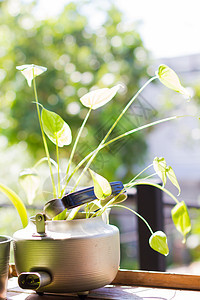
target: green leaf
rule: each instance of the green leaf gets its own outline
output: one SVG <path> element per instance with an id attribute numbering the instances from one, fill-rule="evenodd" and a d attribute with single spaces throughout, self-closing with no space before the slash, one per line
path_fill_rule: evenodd
<path id="1" fill-rule="evenodd" d="M 174 186 L 177 187 L 179 193 L 177 194 L 180 195 L 181 190 L 177 179 L 175 174 L 171 166 L 169 166 L 166 168 L 166 172 L 167 176 Z"/>
<path id="2" fill-rule="evenodd" d="M 175 205 L 175 206 L 171 211 L 172 219 L 176 228 L 183 236 L 184 237 L 183 242 L 185 242 L 185 238 L 188 233 L 190 232 L 191 228 L 191 223 L 187 208 L 187 207 L 184 201 L 182 201 Z"/>
<path id="3" fill-rule="evenodd" d="M 111 205 L 117 204 L 123 202 L 127 199 L 127 194 L 123 193 L 122 194 L 118 194 L 120 195 L 114 197 L 113 195 L 107 197 L 103 200 L 100 201 L 101 205 L 104 206 L 112 199 L 114 200 L 112 201 Z"/>
<path id="4" fill-rule="evenodd" d="M 23 227 L 26 227 L 28 223 L 28 218 L 26 209 L 22 201 L 18 195 L 16 193 L 6 186 L 0 183 L 0 191 L 6 195 L 10 200 L 13 204 L 17 210 L 19 215 L 20 216 Z"/>
<path id="5" fill-rule="evenodd" d="M 86 213 L 88 211 L 93 212 L 100 209 L 102 206 L 101 207 L 100 202 L 99 200 L 95 200 L 89 203 L 86 204 L 88 205 L 85 205 L 84 209 Z"/>
<path id="6" fill-rule="evenodd" d="M 63 147 L 64 145 L 68 145 L 71 143 L 72 139 L 71 130 L 67 123 L 57 114 L 53 112 L 43 108 L 41 117 L 44 131 L 48 137 L 55 145 L 57 142 L 59 147 Z"/>
<path id="7" fill-rule="evenodd" d="M 53 220 L 65 220 L 67 215 L 67 209 L 64 210 L 53 218 Z"/>
<path id="8" fill-rule="evenodd" d="M 32 64 L 25 64 L 27 65 L 17 66 L 16 69 L 21 71 L 24 76 L 27 80 L 29 86 L 31 87 L 32 80 L 37 76 L 38 76 L 47 70 L 47 68 L 45 67 L 39 66 Z"/>
<path id="9" fill-rule="evenodd" d="M 166 165 L 167 167 L 165 159 L 163 157 L 157 158 L 159 157 L 155 157 L 153 162 L 153 166 L 156 173 L 161 179 L 163 183 L 163 187 L 165 186 L 167 177 L 166 176 Z"/>
<path id="10" fill-rule="evenodd" d="M 80 100 L 83 105 L 92 109 L 96 109 L 104 105 L 112 99 L 121 87 L 124 87 L 120 84 L 117 85 L 111 88 L 104 88 L 95 90 L 88 93 L 81 97 Z"/>
<path id="11" fill-rule="evenodd" d="M 33 203 L 33 199 L 34 200 L 40 185 L 40 180 L 39 176 L 36 171 L 35 171 L 32 169 L 26 169 L 19 173 L 19 182 L 21 186 L 25 192 L 27 196 L 28 202 L 30 205 Z"/>
<path id="12" fill-rule="evenodd" d="M 102 176 L 96 173 L 90 169 L 89 170 L 93 180 L 94 186 L 94 192 L 98 200 L 103 200 L 107 197 L 111 195 L 112 191 L 112 189 L 109 182 Z"/>
<path id="13" fill-rule="evenodd" d="M 149 244 L 151 248 L 160 253 L 166 256 L 169 254 L 169 250 L 167 242 L 167 238 L 165 233 L 161 231 L 156 231 L 156 232 L 152 234 L 149 240 Z"/>
<path id="14" fill-rule="evenodd" d="M 184 95 L 189 98 L 191 98 L 190 94 L 188 92 L 181 84 L 179 79 L 177 75 L 172 69 L 167 66 L 163 64 L 159 66 L 157 73 L 158 77 L 162 84 L 171 89 Z"/>

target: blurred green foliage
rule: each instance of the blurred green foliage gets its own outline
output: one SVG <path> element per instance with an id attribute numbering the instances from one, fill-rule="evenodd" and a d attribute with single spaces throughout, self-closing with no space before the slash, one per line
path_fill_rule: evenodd
<path id="1" fill-rule="evenodd" d="M 127 88 L 106 106 L 93 112 L 83 133 L 75 158 L 75 164 L 97 146 L 123 107 L 138 89 L 142 78 L 147 74 L 148 60 L 148 54 L 137 31 L 135 24 L 127 26 L 123 21 L 122 13 L 113 5 L 105 14 L 105 20 L 101 27 L 95 29 L 90 26 L 87 17 L 80 12 L 83 2 L 78 5 L 71 3 L 67 5 L 59 16 L 44 20 L 39 20 L 33 16 L 37 1 L 26 4 L 17 1 L 17 9 L 15 9 L 15 1 L 2 1 L 0 5 L 0 80 L 1 84 L 0 97 L 0 134 L 8 138 L 9 144 L 25 142 L 35 161 L 44 156 L 44 152 L 37 117 L 34 101 L 33 90 L 29 88 L 20 72 L 15 69 L 17 65 L 32 63 L 47 67 L 48 71 L 37 79 L 39 101 L 48 109 L 56 112 L 71 126 L 74 140 L 78 130 L 87 111 L 79 101 L 80 97 L 94 87 L 111 87 L 118 83 L 124 83 Z M 146 147 L 145 140 L 143 134 L 139 133 L 103 150 L 96 159 L 92 168 L 110 180 L 121 179 L 130 179 L 134 172 L 134 164 L 142 160 Z M 121 121 L 113 133 L 112 137 L 134 128 L 147 122 L 142 114 L 136 115 L 132 109 Z M 71 147 L 71 146 L 61 149 L 61 158 L 68 158 Z M 49 141 L 49 148 L 54 151 L 54 145 Z"/>

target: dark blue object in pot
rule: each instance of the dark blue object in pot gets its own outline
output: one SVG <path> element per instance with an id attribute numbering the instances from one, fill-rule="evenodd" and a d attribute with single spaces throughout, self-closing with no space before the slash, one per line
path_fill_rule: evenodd
<path id="1" fill-rule="evenodd" d="M 94 187 L 90 187 L 68 194 L 67 194 L 61 199 L 54 199 L 47 202 L 44 207 L 44 211 L 47 216 L 51 218 L 55 217 L 57 215 L 66 209 L 70 209 L 81 205 L 95 200 L 97 199 L 94 192 Z M 111 182 L 110 184 L 112 189 L 112 196 L 117 196 L 124 188 L 123 184 L 120 180 L 115 182 Z"/>

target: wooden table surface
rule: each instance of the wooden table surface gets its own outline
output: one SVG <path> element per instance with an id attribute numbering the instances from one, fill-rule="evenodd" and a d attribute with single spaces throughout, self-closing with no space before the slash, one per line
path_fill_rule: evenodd
<path id="1" fill-rule="evenodd" d="M 133 271 L 120 270 L 112 285 L 109 285 L 102 288 L 91 291 L 86 299 L 116 299 L 151 300 L 200 300 L 200 276 L 180 275 L 155 272 Z M 45 294 L 41 296 L 32 291 L 20 289 L 17 283 L 17 277 L 9 278 L 7 297 L 8 300 L 48 300 L 79 299 L 76 294 L 63 294 L 55 295 Z M 162 288 L 166 286 L 172 288 Z M 134 282 L 138 284 L 133 284 Z"/>

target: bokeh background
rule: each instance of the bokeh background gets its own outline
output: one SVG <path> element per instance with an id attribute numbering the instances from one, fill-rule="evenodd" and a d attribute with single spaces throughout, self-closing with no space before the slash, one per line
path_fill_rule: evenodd
<path id="1" fill-rule="evenodd" d="M 31 1 L 5 0 L 0 2 L 0 181 L 12 188 L 24 199 L 24 203 L 29 207 L 29 215 L 35 214 L 49 198 L 51 189 L 49 174 L 45 163 L 39 166 L 37 171 L 41 174 L 41 182 L 39 192 L 33 204 L 29 205 L 24 192 L 19 184 L 18 179 L 21 170 L 33 167 L 40 158 L 45 156 L 35 107 L 33 89 L 29 87 L 20 72 L 16 70 L 16 66 L 32 63 L 47 67 L 47 72 L 37 78 L 37 84 L 39 100 L 45 108 L 56 112 L 70 125 L 74 138 L 87 112 L 78 99 L 83 95 L 94 88 L 111 87 L 119 82 L 126 87 L 109 104 L 93 112 L 83 133 L 74 160 L 74 165 L 97 146 L 127 102 L 136 92 L 156 71 L 160 63 L 165 63 L 176 71 L 184 85 L 189 89 L 193 96 L 189 103 L 181 96 L 164 87 L 158 82 L 152 83 L 137 99 L 114 131 L 114 136 L 161 118 L 173 115 L 192 115 L 198 118 L 190 118 L 142 131 L 106 148 L 98 155 L 91 168 L 111 181 L 121 180 L 125 183 L 151 162 L 155 156 L 164 156 L 176 173 L 182 189 L 181 197 L 189 204 L 199 207 L 200 153 L 199 103 L 200 95 L 200 44 L 198 40 L 199 22 L 197 1 L 172 1 L 165 3 L 157 0 L 147 1 L 63 1 Z M 169 234 L 171 253 L 168 259 L 168 267 L 189 264 L 199 259 L 200 235 L 199 208 L 190 209 L 193 225 L 193 229 L 185 246 L 181 242 L 181 237 L 175 232 L 168 211 L 166 215 L 166 229 Z M 121 267 L 132 268 L 137 266 L 137 224 L 134 216 L 121 212 L 113 215 L 113 221 L 120 226 L 122 234 L 122 258 Z M 15 211 L 4 196 L 0 194 L 0 210 L 1 232 L 9 235 L 22 226 Z M 71 146 L 60 149 L 61 165 L 61 172 L 65 171 L 67 161 L 71 150 Z M 80 184 L 91 185 L 90 177 L 85 176 Z M 52 157 L 55 160 L 55 146 L 48 142 Z M 133 208 L 135 203 L 129 203 Z"/>

